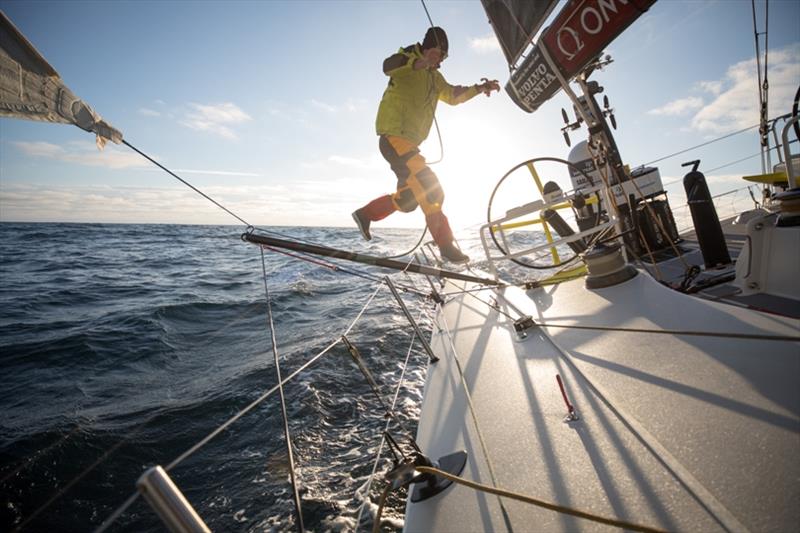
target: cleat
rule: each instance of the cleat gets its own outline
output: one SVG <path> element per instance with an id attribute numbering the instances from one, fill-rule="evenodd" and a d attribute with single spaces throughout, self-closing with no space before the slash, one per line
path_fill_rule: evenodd
<path id="1" fill-rule="evenodd" d="M 369 230 L 370 222 L 371 222 L 364 214 L 362 209 L 358 209 L 351 214 L 363 238 L 368 241 L 371 240 L 371 235 Z"/>
<path id="2" fill-rule="evenodd" d="M 451 242 L 447 244 L 439 246 L 442 258 L 449 262 L 456 263 L 465 263 L 469 262 L 470 257 L 463 253 Z"/>

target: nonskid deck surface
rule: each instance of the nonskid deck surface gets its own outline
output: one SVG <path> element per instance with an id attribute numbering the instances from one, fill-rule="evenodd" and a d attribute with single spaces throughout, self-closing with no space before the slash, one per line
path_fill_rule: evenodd
<path id="1" fill-rule="evenodd" d="M 800 322 L 694 298 L 670 290 L 641 273 L 623 285 L 589 292 L 581 280 L 526 292 L 519 289 L 490 290 L 453 298 L 439 315 L 431 344 L 441 359 L 429 369 L 418 434 L 419 446 L 433 459 L 464 448 L 470 456 L 462 476 L 491 485 L 490 463 L 499 487 L 589 512 L 667 530 L 698 531 L 745 530 L 786 532 L 800 523 L 800 463 L 796 458 L 800 453 L 800 346 L 797 342 L 634 332 L 583 330 L 549 327 L 531 331 L 526 340 L 518 341 L 507 315 L 530 314 L 537 322 L 662 330 L 689 330 L 722 333 L 797 336 Z M 564 531 L 614 529 L 603 525 L 510 500 L 500 500 L 461 486 L 453 486 L 428 501 L 407 504 L 406 531 Z M 555 379 L 559 373 L 581 420 L 565 424 L 567 410 Z M 474 408 L 477 428 L 470 413 L 454 354 L 458 357 Z M 489 460 L 480 449 L 479 431 L 485 443 Z M 488 306 L 493 296 L 500 311 Z"/>

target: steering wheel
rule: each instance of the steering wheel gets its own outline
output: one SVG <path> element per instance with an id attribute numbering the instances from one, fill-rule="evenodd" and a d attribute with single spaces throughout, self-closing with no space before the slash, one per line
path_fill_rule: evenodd
<path id="1" fill-rule="evenodd" d="M 487 223 L 492 225 L 492 209 L 496 194 L 507 178 L 520 168 L 542 162 L 552 162 L 566 165 L 570 169 L 582 175 L 590 186 L 595 186 L 595 180 L 575 165 L 565 160 L 552 157 L 540 157 L 525 161 L 513 167 L 501 177 L 491 194 L 487 210 Z M 577 253 L 573 253 L 565 258 L 561 258 L 547 262 L 538 261 L 541 257 L 525 260 L 509 257 L 510 261 L 527 268 L 544 270 L 567 264 L 579 257 Z M 498 241 L 490 227 L 490 235 L 495 245 L 502 254 L 507 256 L 511 253 L 502 246 Z M 600 195 L 595 191 L 598 207 L 592 227 L 599 226 L 601 219 L 601 212 L 599 208 Z M 564 243 L 564 238 L 552 241 L 550 249 Z M 573 204 L 572 211 L 576 211 Z"/>

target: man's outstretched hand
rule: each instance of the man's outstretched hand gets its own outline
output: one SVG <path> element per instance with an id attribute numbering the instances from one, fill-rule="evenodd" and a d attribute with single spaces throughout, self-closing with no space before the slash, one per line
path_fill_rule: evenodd
<path id="1" fill-rule="evenodd" d="M 479 91 L 489 97 L 492 90 L 499 92 L 500 88 L 498 80 L 489 80 L 486 78 L 481 78 L 482 83 L 477 86 Z"/>

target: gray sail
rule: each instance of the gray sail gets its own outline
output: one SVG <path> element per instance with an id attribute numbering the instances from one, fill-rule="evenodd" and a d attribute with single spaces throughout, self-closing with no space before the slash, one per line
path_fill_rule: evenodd
<path id="1" fill-rule="evenodd" d="M 0 10 L 0 117 L 18 118 L 22 119 L 73 124 L 85 130 L 96 134 L 98 146 L 102 147 L 108 139 L 120 145 L 123 138 L 122 133 L 107 123 L 87 104 L 73 93 L 65 84 L 57 72 L 13 24 L 4 13 Z"/>
<path id="2" fill-rule="evenodd" d="M 556 4 L 558 0 L 481 0 L 490 22 L 500 43 L 509 65 L 513 65 L 534 37 Z"/>

